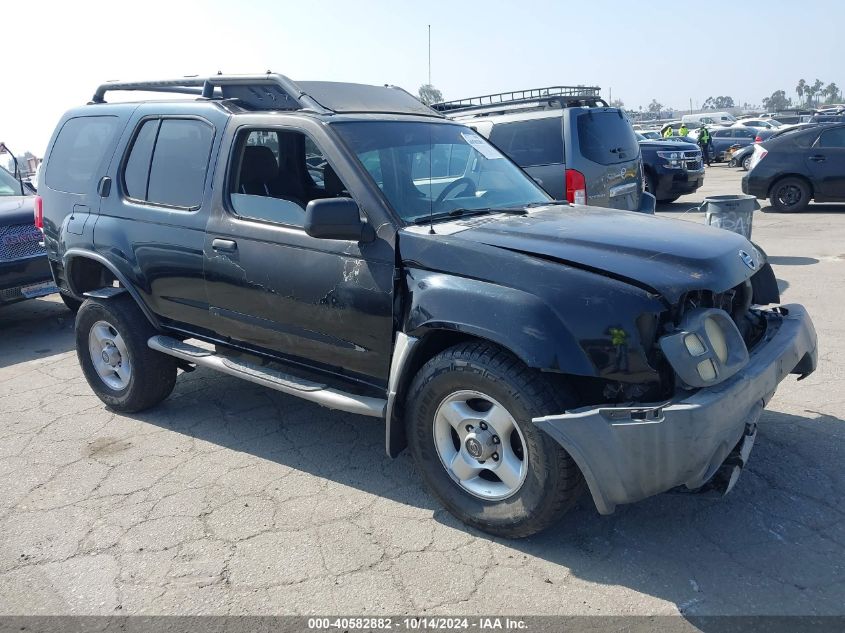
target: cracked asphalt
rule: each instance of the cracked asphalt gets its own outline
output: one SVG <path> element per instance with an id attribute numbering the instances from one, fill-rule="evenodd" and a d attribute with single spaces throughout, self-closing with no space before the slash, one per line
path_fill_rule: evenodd
<path id="1" fill-rule="evenodd" d="M 731 495 L 718 500 L 691 495 L 662 495 L 600 517 L 587 498 L 555 529 L 522 542 L 495 539 L 460 525 L 425 493 L 407 453 L 392 461 L 385 456 L 382 424 L 373 419 L 338 413 L 232 378 L 201 370 L 180 376 L 174 395 L 154 410 L 127 417 L 108 411 L 90 391 L 76 362 L 70 313 L 53 297 L 0 308 L 0 614 L 651 614 L 845 614 L 845 379 L 845 324 L 845 205 L 816 205 L 801 215 L 755 214 L 754 238 L 770 255 L 786 302 L 804 302 L 815 320 L 820 340 L 820 369 L 801 383 L 789 376 L 765 412 L 749 466 Z M 699 211 L 685 212 L 706 194 L 738 192 L 740 172 L 713 166 L 700 193 L 661 208 L 661 213 L 701 223 Z"/>

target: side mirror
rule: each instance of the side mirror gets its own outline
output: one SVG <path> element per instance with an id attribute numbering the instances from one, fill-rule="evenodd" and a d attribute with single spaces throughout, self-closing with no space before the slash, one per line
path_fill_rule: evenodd
<path id="1" fill-rule="evenodd" d="M 360 218 L 360 210 L 356 202 L 350 198 L 327 198 L 313 200 L 308 203 L 306 208 L 304 229 L 309 236 L 322 239 L 349 240 L 369 242 L 375 240 L 375 233 L 371 226 Z"/>

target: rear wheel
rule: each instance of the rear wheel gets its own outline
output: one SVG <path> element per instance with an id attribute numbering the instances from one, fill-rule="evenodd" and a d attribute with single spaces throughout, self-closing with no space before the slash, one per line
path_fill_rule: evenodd
<path id="1" fill-rule="evenodd" d="M 772 187 L 770 194 L 770 204 L 777 210 L 783 212 L 796 212 L 804 210 L 808 205 L 811 197 L 810 188 L 806 182 L 798 178 L 789 177 L 777 181 Z"/>
<path id="2" fill-rule="evenodd" d="M 659 202 L 664 203 L 672 203 L 678 200 L 680 196 L 673 196 L 675 197 L 664 198 L 660 199 Z"/>
<path id="3" fill-rule="evenodd" d="M 742 164 L 742 169 L 749 172 L 752 155 L 749 154 L 743 159 Z"/>
<path id="4" fill-rule="evenodd" d="M 76 344 L 79 361 L 88 383 L 97 396 L 112 409 L 122 412 L 137 412 L 153 406 L 165 399 L 174 389 L 177 371 L 176 359 L 148 348 L 147 342 L 156 332 L 130 296 L 123 295 L 109 299 L 88 299 L 83 302 L 76 319 Z"/>
<path id="5" fill-rule="evenodd" d="M 534 426 L 532 418 L 562 411 L 573 404 L 573 399 L 561 398 L 542 375 L 529 369 L 509 353 L 487 343 L 479 342 L 459 345 L 440 353 L 423 366 L 412 383 L 409 394 L 407 432 L 411 453 L 429 489 L 450 512 L 465 523 L 495 535 L 514 538 L 529 536 L 557 522 L 575 502 L 583 489 L 583 479 L 573 460 L 561 446 Z"/>

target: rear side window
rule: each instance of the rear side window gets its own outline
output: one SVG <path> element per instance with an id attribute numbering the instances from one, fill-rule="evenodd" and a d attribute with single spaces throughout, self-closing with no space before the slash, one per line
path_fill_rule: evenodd
<path id="1" fill-rule="evenodd" d="M 524 167 L 563 163 L 563 146 L 561 117 L 537 119 L 494 125 L 490 135 L 490 141 L 511 158 L 517 164 Z"/>
<path id="2" fill-rule="evenodd" d="M 127 196 L 136 200 L 168 206 L 195 209 L 201 205 L 206 179 L 206 175 L 214 134 L 212 126 L 204 121 L 193 119 L 152 119 L 144 122 L 136 135 L 124 167 L 123 182 Z"/>
<path id="3" fill-rule="evenodd" d="M 637 141 L 630 123 L 616 111 L 594 111 L 588 110 L 578 115 L 577 122 L 579 145 L 582 155 L 589 160 L 604 165 L 608 165 L 633 160 L 638 156 L 639 148 Z"/>
<path id="4" fill-rule="evenodd" d="M 823 132 L 820 137 L 817 145 L 818 147 L 833 148 L 845 148 L 845 127 L 840 127 Z"/>
<path id="5" fill-rule="evenodd" d="M 62 127 L 52 149 L 48 162 L 45 180 L 48 187 L 58 191 L 81 194 L 92 190 L 93 186 L 92 182 L 118 127 L 119 119 L 114 116 L 88 116 L 69 119 Z"/>

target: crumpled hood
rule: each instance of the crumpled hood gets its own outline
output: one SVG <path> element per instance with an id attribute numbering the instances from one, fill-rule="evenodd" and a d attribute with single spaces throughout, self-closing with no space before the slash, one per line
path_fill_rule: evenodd
<path id="1" fill-rule="evenodd" d="M 701 289 L 723 292 L 741 283 L 755 273 L 762 263 L 756 249 L 740 235 L 698 223 L 596 207 L 570 206 L 537 208 L 525 216 L 509 215 L 485 216 L 449 223 L 451 237 L 506 249 L 527 257 L 538 257 L 605 274 L 659 294 L 671 303 L 676 303 L 684 292 Z M 741 251 L 752 257 L 754 269 L 745 264 Z M 443 225 L 435 225 L 437 233 L 443 232 Z"/>
<path id="2" fill-rule="evenodd" d="M 0 196 L 0 226 L 15 225 L 29 223 L 34 224 L 34 196 Z"/>

